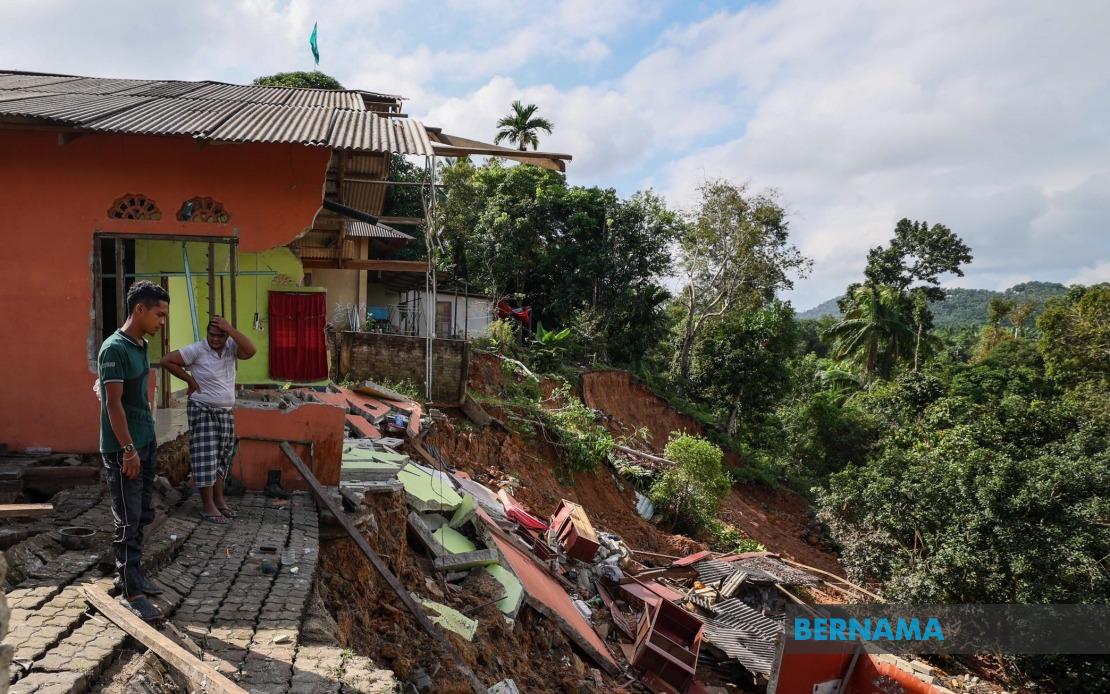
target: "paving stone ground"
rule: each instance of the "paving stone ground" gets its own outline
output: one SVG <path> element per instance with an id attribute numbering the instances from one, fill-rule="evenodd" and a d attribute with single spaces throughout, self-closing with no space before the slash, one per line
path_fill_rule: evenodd
<path id="1" fill-rule="evenodd" d="M 165 521 L 147 538 L 144 562 L 149 576 L 166 591 L 155 601 L 177 629 L 198 645 L 204 659 L 246 690 L 260 694 L 353 694 L 397 691 L 393 674 L 339 647 L 333 625 L 319 624 L 322 605 L 309 606 L 319 556 L 318 513 L 310 496 L 297 493 L 285 502 L 250 493 L 235 500 L 238 517 L 224 526 L 201 521 L 196 496 L 171 511 Z M 13 650 L 11 694 L 79 694 L 102 691 L 112 685 L 113 676 L 101 676 L 123 654 L 142 647 L 86 604 L 79 586 L 92 581 L 110 591 L 113 581 L 99 570 L 106 551 L 64 552 L 41 562 L 6 596 L 12 613 L 9 632 L 2 642 Z M 86 492 L 92 503 L 76 514 L 70 506 L 55 523 L 111 529 L 107 496 Z M 29 554 L 46 545 L 26 542 Z"/>

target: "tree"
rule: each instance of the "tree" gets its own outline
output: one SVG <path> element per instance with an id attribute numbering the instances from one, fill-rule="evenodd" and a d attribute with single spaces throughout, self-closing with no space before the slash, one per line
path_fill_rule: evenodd
<path id="1" fill-rule="evenodd" d="M 870 249 L 865 273 L 865 285 L 892 287 L 897 293 L 903 321 L 912 327 L 915 336 L 913 354 L 914 369 L 918 370 L 922 358 L 938 344 L 929 338 L 934 318 L 928 303 L 944 301 L 946 294 L 939 287 L 939 277 L 947 272 L 963 277 L 961 266 L 972 261 L 970 248 L 945 225 L 936 224 L 930 227 L 925 221 L 916 222 L 904 218 L 897 223 L 894 237 L 886 247 L 880 246 Z M 838 303 L 843 313 L 847 314 L 859 284 L 853 284 Z"/>
<path id="2" fill-rule="evenodd" d="M 259 77 L 253 81 L 253 85 L 281 87 L 297 87 L 340 90 L 345 88 L 337 79 L 319 71 L 306 72 L 301 71 L 276 73 L 272 75 Z"/>
<path id="3" fill-rule="evenodd" d="M 1110 381 L 1110 282 L 1087 287 L 1073 286 L 1066 295 L 1049 301 L 1044 312 L 1038 319 L 1037 325 L 1042 334 L 1041 346 L 1049 376 L 1067 385 L 1076 385 L 1085 381 L 1105 384 Z"/>
<path id="4" fill-rule="evenodd" d="M 903 318 L 900 294 L 895 287 L 868 285 L 856 288 L 850 300 L 850 305 L 843 319 L 825 333 L 825 338 L 833 341 L 832 357 L 836 359 L 849 359 L 859 366 L 865 381 L 875 374 L 885 378 L 889 377 L 899 359 L 907 355 L 916 335 Z"/>
<path id="5" fill-rule="evenodd" d="M 754 311 L 737 311 L 714 323 L 697 343 L 693 362 L 692 377 L 704 399 L 717 402 L 727 411 L 726 430 L 730 436 L 734 435 L 741 420 L 771 411 L 788 387 L 791 375 L 788 362 L 799 338 L 793 310 L 788 303 L 775 300 Z"/>
<path id="6" fill-rule="evenodd" d="M 703 438 L 684 434 L 673 435 L 665 448 L 664 457 L 676 464 L 667 468 L 652 486 L 649 495 L 653 502 L 671 518 L 673 527 L 694 533 L 716 518 L 722 501 L 729 492 L 731 486 L 722 464 L 723 454 L 721 449 Z"/>
<path id="7" fill-rule="evenodd" d="M 453 270 L 495 295 L 533 305 L 533 315 L 547 326 L 571 327 L 578 339 L 584 326 L 597 338 L 570 353 L 592 360 L 634 364 L 664 335 L 663 307 L 669 296 L 660 281 L 671 269 L 670 249 L 681 228 L 681 219 L 654 193 L 647 190 L 621 200 L 612 189 L 569 187 L 560 173 L 532 166 L 507 166 L 497 159 L 479 168 L 463 160 L 444 170 L 443 180 L 447 191 L 440 208 L 444 239 L 451 251 Z"/>
<path id="8" fill-rule="evenodd" d="M 525 151 L 529 145 L 536 151 L 539 143 L 537 132 L 541 130 L 548 134 L 552 133 L 554 126 L 550 120 L 535 115 L 539 107 L 532 103 L 524 107 L 520 101 L 512 101 L 510 114 L 501 118 L 496 125 L 500 129 L 494 140 L 496 145 L 507 139 L 511 143 L 516 144 L 520 151 Z"/>
<path id="9" fill-rule="evenodd" d="M 785 212 L 774 193 L 750 194 L 745 185 L 737 185 L 720 179 L 703 184 L 699 189 L 701 200 L 679 242 L 679 264 L 687 280 L 678 298 L 684 308 L 677 368 L 682 382 L 689 380 L 691 351 L 696 339 L 708 322 L 728 313 L 746 297 L 753 297 L 760 301 L 771 299 L 776 291 L 793 287 L 791 275 L 805 276 L 813 263 L 788 242 L 789 235 Z"/>
<path id="10" fill-rule="evenodd" d="M 1009 312 L 1009 319 L 1013 329 L 1015 337 L 1024 337 L 1028 323 L 1038 307 L 1037 303 L 1031 301 L 1015 305 Z"/>

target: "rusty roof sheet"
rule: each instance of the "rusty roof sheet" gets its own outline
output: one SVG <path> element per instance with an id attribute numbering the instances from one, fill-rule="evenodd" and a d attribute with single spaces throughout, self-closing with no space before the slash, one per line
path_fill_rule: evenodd
<path id="1" fill-rule="evenodd" d="M 738 560 L 731 564 L 737 568 L 750 574 L 757 572 L 768 575 L 778 583 L 785 585 L 816 585 L 822 581 L 809 573 L 791 566 L 771 557 L 752 557 Z"/>
<path id="2" fill-rule="evenodd" d="M 428 156 L 434 153 L 423 123 L 405 118 L 387 117 L 367 111 L 362 92 L 351 90 L 328 90 L 196 82 L 119 79 L 21 73 L 0 73 L 0 116 L 38 118 L 56 124 L 98 131 L 151 135 L 183 135 L 230 142 L 294 143 L 354 151 Z"/>

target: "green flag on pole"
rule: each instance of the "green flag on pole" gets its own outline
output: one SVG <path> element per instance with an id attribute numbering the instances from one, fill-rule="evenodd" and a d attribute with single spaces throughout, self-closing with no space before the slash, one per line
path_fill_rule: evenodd
<path id="1" fill-rule="evenodd" d="M 316 67 L 318 68 L 320 58 L 317 41 L 317 23 L 314 23 L 314 26 L 309 41 L 312 53 L 314 57 Z"/>

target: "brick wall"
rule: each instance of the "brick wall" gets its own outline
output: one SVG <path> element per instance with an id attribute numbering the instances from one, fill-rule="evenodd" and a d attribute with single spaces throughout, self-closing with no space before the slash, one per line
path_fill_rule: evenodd
<path id="1" fill-rule="evenodd" d="M 341 332 L 336 334 L 336 380 L 367 380 L 410 381 L 424 388 L 427 338 L 411 336 L 356 332 Z M 432 401 L 439 403 L 458 403 L 466 382 L 469 356 L 469 344 L 463 340 L 435 339 L 433 343 L 433 382 Z"/>

